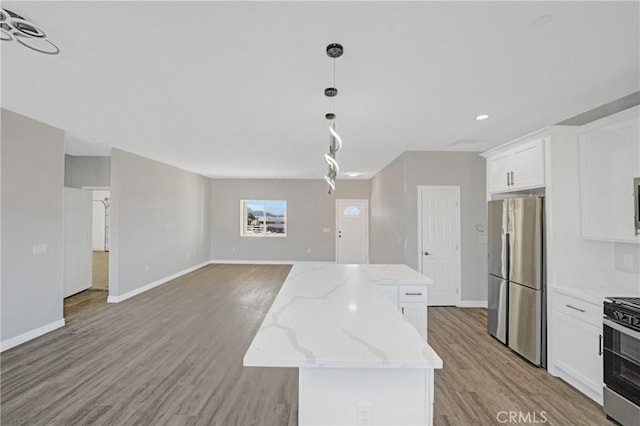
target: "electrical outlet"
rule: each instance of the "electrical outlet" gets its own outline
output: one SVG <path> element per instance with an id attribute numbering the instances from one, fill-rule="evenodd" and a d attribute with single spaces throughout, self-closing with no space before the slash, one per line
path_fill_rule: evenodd
<path id="1" fill-rule="evenodd" d="M 372 403 L 357 403 L 357 425 L 368 425 L 372 424 Z"/>
<path id="2" fill-rule="evenodd" d="M 311 253 L 311 248 L 308 248 L 307 251 L 309 253 Z"/>
<path id="3" fill-rule="evenodd" d="M 625 254 L 623 258 L 623 261 L 624 267 L 629 268 L 633 268 L 634 266 L 634 262 L 633 255 L 629 254 Z"/>
<path id="4" fill-rule="evenodd" d="M 149 265 L 147 263 L 145 266 L 145 271 L 147 271 L 147 273 L 150 269 Z"/>
<path id="5" fill-rule="evenodd" d="M 33 248 L 33 255 L 47 254 L 48 252 L 48 247 L 47 243 L 38 243 L 33 245 L 32 250 Z"/>
<path id="6" fill-rule="evenodd" d="M 231 249 L 232 252 L 235 252 L 236 250 L 235 246 L 234 248 L 233 246 Z"/>

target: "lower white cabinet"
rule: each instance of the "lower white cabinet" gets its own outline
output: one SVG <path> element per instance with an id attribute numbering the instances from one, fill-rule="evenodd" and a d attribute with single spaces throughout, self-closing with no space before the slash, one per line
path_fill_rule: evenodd
<path id="1" fill-rule="evenodd" d="M 563 295 L 559 295 L 554 298 L 554 308 L 552 312 L 551 328 L 553 335 L 550 350 L 553 359 L 550 371 L 553 375 L 561 378 L 580 391 L 602 405 L 603 371 L 602 346 L 602 308 L 582 300 Z"/>
<path id="2" fill-rule="evenodd" d="M 405 319 L 409 322 L 414 325 L 423 338 L 426 340 L 427 336 L 427 308 L 426 303 L 414 302 L 400 302 L 399 305 L 401 311 Z"/>
<path id="3" fill-rule="evenodd" d="M 388 299 L 394 303 L 398 308 L 406 320 L 413 325 L 426 342 L 427 339 L 427 305 L 426 298 L 427 290 L 426 286 L 418 285 L 406 286 L 408 285 L 381 284 L 379 287 Z"/>

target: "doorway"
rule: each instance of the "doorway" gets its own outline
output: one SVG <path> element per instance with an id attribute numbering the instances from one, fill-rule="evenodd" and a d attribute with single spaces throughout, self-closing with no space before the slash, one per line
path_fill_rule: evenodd
<path id="1" fill-rule="evenodd" d="M 368 263 L 369 246 L 368 241 L 368 200 L 354 199 L 336 199 L 336 263 L 355 264 L 364 264 Z"/>
<path id="2" fill-rule="evenodd" d="M 92 189 L 92 224 L 91 228 L 92 240 L 92 289 L 108 291 L 109 271 L 109 228 L 110 222 L 109 218 L 110 212 L 110 190 L 104 188 Z"/>
<path id="3" fill-rule="evenodd" d="M 429 306 L 455 306 L 460 304 L 461 296 L 461 261 L 460 238 L 460 186 L 418 186 L 418 220 L 419 266 L 420 272 L 434 281 L 433 285 L 428 286 L 428 296 L 427 300 Z"/>

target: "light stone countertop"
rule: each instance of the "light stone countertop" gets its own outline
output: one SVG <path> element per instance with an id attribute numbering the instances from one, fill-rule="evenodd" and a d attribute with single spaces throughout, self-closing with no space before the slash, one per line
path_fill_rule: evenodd
<path id="1" fill-rule="evenodd" d="M 627 288 L 615 287 L 584 287 L 564 286 L 565 285 L 550 287 L 553 291 L 573 297 L 602 307 L 605 297 L 640 297 L 640 287 L 636 290 L 632 290 Z"/>
<path id="2" fill-rule="evenodd" d="M 433 281 L 405 265 L 349 265 L 330 263 L 295 263 L 244 357 L 244 366 L 323 368 L 442 368 L 442 360 L 422 338 L 411 324 L 404 319 L 396 306 L 384 296 L 377 284 L 430 285 Z"/>

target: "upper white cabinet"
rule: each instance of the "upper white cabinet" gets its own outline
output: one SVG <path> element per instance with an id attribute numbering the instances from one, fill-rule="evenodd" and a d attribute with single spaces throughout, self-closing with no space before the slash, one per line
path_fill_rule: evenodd
<path id="1" fill-rule="evenodd" d="M 635 235 L 634 222 L 633 179 L 640 176 L 640 137 L 639 120 L 640 116 L 638 106 L 589 124 L 581 135 L 579 143 L 580 157 L 580 181 L 582 234 L 584 239 L 640 243 L 640 237 Z"/>
<path id="2" fill-rule="evenodd" d="M 508 192 L 541 187 L 545 186 L 545 175 L 544 138 L 536 138 L 507 144 L 501 149 L 487 153 L 487 165 L 488 193 Z"/>

